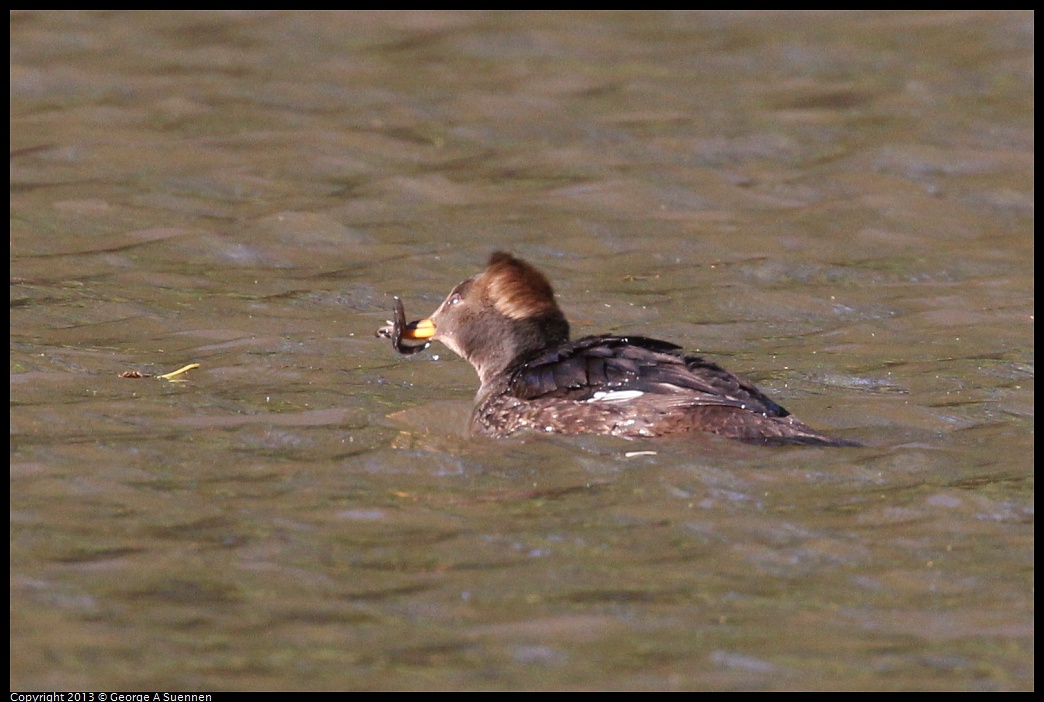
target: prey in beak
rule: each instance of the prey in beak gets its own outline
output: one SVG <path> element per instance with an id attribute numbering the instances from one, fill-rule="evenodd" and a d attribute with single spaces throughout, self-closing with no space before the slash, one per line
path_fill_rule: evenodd
<path id="1" fill-rule="evenodd" d="M 395 301 L 394 320 L 389 320 L 388 325 L 377 329 L 374 335 L 380 338 L 391 338 L 393 347 L 402 355 L 411 355 L 423 350 L 431 343 L 427 340 L 434 336 L 436 332 L 434 323 L 429 319 L 418 320 L 407 324 L 405 320 L 405 314 L 402 299 L 395 295 Z M 406 343 L 407 340 L 421 343 Z"/>

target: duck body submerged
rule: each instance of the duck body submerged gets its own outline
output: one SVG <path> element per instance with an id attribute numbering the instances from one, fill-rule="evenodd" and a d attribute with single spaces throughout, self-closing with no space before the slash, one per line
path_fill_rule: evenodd
<path id="1" fill-rule="evenodd" d="M 597 433 L 632 439 L 703 431 L 754 443 L 856 446 L 860 444 L 825 435 L 804 424 L 746 380 L 699 356 L 687 355 L 676 344 L 639 336 L 599 335 L 569 341 L 569 327 L 546 278 L 536 268 L 508 254 L 494 252 L 485 271 L 458 284 L 430 318 L 404 325 L 400 302 L 396 326 L 378 329 L 379 336 L 390 336 L 403 354 L 420 348 L 404 346 L 400 338 L 418 341 L 438 340 L 473 364 L 481 381 L 470 423 L 470 433 L 500 438 L 526 431 L 568 434 Z"/>

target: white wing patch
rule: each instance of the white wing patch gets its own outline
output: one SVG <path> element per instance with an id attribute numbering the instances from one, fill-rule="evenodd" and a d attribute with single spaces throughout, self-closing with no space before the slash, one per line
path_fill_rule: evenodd
<path id="1" fill-rule="evenodd" d="M 598 391 L 589 399 L 586 402 L 590 403 L 595 402 L 618 402 L 636 399 L 644 395 L 644 392 L 635 390 L 623 390 L 621 391 Z"/>

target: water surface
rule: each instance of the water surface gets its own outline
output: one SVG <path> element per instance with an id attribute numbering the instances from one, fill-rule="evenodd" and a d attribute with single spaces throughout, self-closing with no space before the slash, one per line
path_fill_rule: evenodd
<path id="1" fill-rule="evenodd" d="M 1033 689 L 1033 14 L 1020 12 L 638 13 L 17 12 L 11 15 L 11 689 Z M 402 294 L 409 316 L 425 314 L 499 247 L 522 255 L 549 273 L 576 333 L 631 332 L 675 341 L 749 377 L 812 426 L 867 443 L 867 449 L 765 449 L 709 438 L 633 443 L 599 437 L 469 440 L 462 432 L 477 381 L 471 368 L 441 347 L 404 359 L 372 335 Z M 156 375 L 199 362 L 180 382 L 117 377 L 128 370 Z"/>

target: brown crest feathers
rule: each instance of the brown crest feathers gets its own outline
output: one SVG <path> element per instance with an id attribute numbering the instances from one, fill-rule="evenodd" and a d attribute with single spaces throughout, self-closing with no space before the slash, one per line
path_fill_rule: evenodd
<path id="1" fill-rule="evenodd" d="M 550 283 L 542 273 L 527 263 L 504 252 L 494 252 L 491 257 L 487 268 L 481 277 L 489 299 L 496 310 L 508 318 L 517 320 L 536 317 L 559 312 Z"/>

